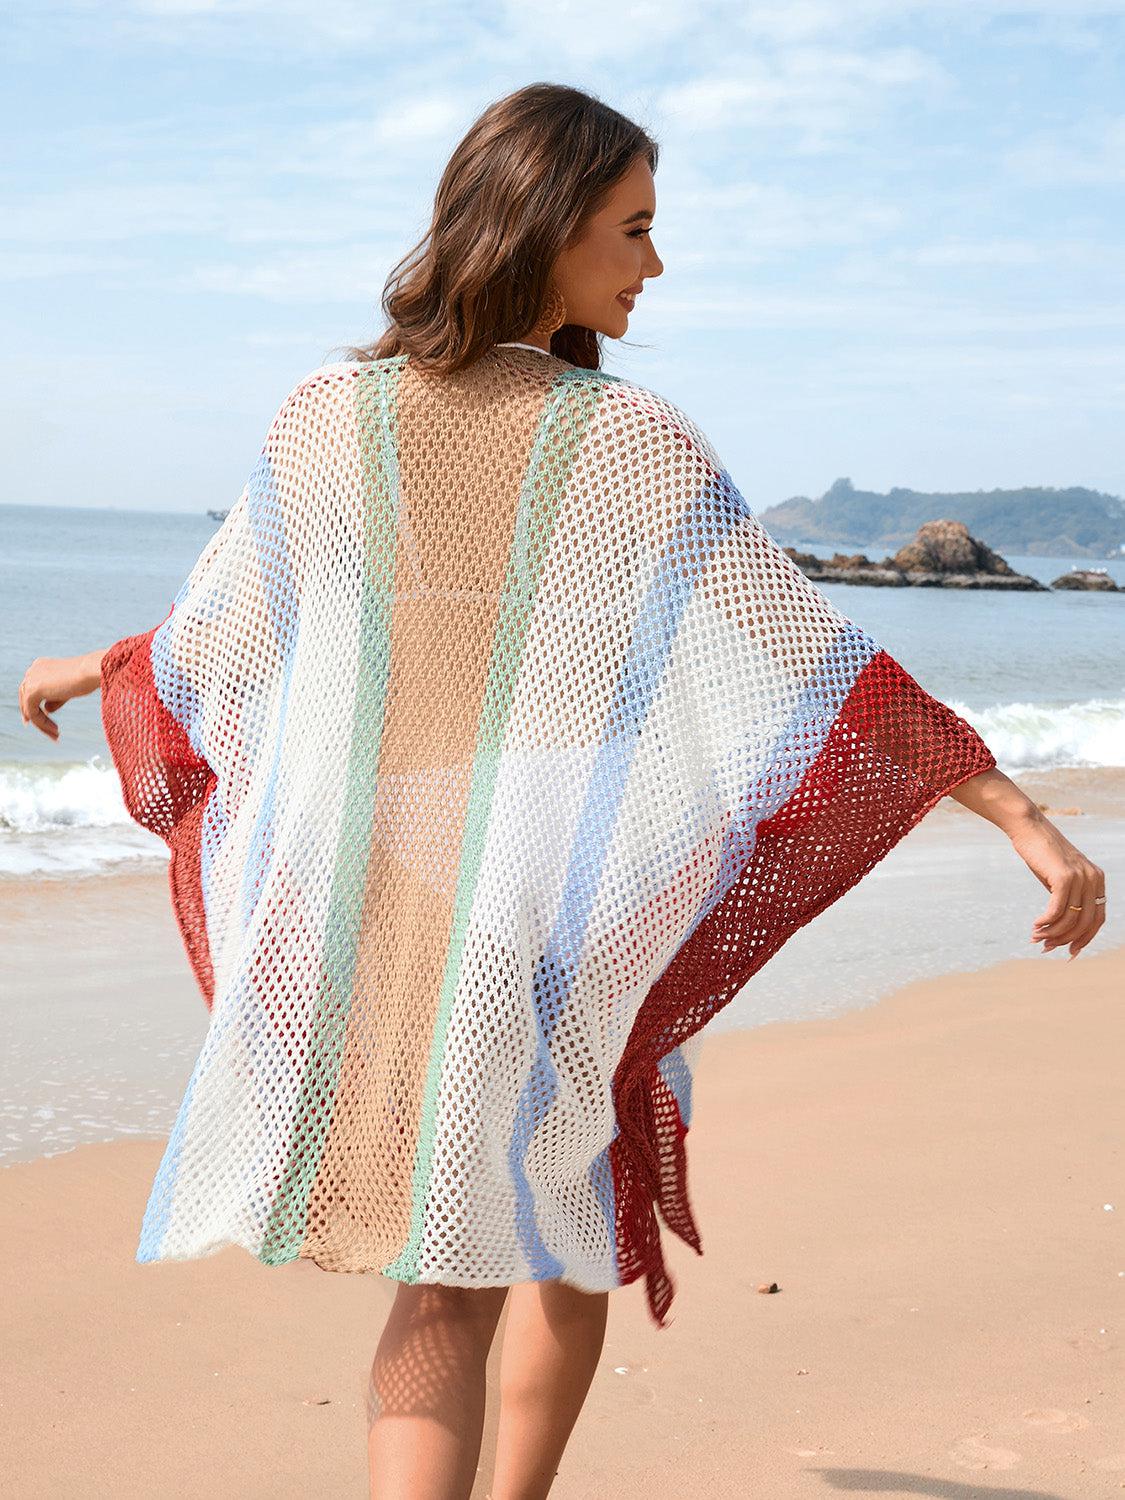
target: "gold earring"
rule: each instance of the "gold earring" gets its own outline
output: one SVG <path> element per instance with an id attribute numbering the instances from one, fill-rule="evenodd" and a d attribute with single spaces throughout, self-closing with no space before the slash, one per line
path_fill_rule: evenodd
<path id="1" fill-rule="evenodd" d="M 545 305 L 531 330 L 548 337 L 566 322 L 566 309 L 564 300 L 557 288 L 552 287 Z"/>

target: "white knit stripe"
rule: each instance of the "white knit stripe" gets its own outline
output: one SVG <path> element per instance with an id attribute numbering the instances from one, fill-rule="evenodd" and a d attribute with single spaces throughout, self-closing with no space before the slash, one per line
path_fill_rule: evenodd
<path id="1" fill-rule="evenodd" d="M 458 984 L 450 1011 L 430 1173 L 430 1205 L 418 1262 L 420 1279 L 456 1278 L 447 1231 L 430 1232 L 442 1208 L 473 1227 L 476 1245 L 487 1242 L 490 1284 L 529 1280 L 533 1274 L 517 1231 L 517 1196 L 507 1153 L 515 1130 L 517 1105 L 535 1059 L 537 1040 L 532 982 L 557 909 L 584 794 L 598 746 L 578 722 L 589 706 L 576 697 L 572 658 L 557 650 L 560 630 L 576 644 L 587 637 L 586 626 L 574 614 L 570 567 L 589 535 L 589 520 L 568 504 L 569 486 L 560 503 L 527 629 L 494 788 Z M 591 1287 L 614 1285 L 612 1238 L 593 1200 L 570 1214 L 565 1258 Z M 602 1146 L 603 1121 L 595 1111 L 575 1121 L 567 1158 L 558 1164 L 568 1183 L 583 1176 L 583 1154 L 592 1160 Z M 585 444 L 571 473 L 576 483 L 583 472 Z M 587 433 L 599 425 L 596 410 Z"/>
<path id="2" fill-rule="evenodd" d="M 506 1154 L 514 1130 L 516 1106 L 534 1059 L 536 1046 L 533 999 L 528 987 L 547 932 L 543 914 L 556 906 L 593 753 L 592 747 L 579 747 L 567 753 L 504 753 L 499 765 L 484 853 L 465 946 L 461 978 L 451 1007 L 431 1169 L 432 1205 L 428 1220 L 443 1207 L 487 1235 L 490 1267 L 500 1283 L 530 1280 L 530 1270 L 515 1227 L 516 1196 Z M 425 1236 L 417 1263 L 421 1280 L 456 1274 L 445 1243 L 436 1262 L 432 1236 Z M 589 1267 L 591 1276 L 608 1274 L 609 1250 L 602 1225 L 599 1252 Z M 542 816 L 545 802 L 553 808 L 551 817 Z M 588 1132 L 595 1123 L 586 1119 L 582 1128 Z"/>
<path id="3" fill-rule="evenodd" d="M 362 550 L 363 480 L 357 462 L 334 472 L 332 496 L 320 495 L 311 484 L 295 490 L 282 465 L 280 487 L 298 585 L 305 584 L 277 786 L 276 841 L 286 858 L 271 867 L 240 948 L 245 961 L 237 971 L 224 970 L 198 1066 L 191 1111 L 183 1137 L 174 1203 L 163 1253 L 172 1258 L 206 1253 L 229 1239 L 256 1253 L 265 1233 L 271 1203 L 269 1192 L 247 1193 L 247 1182 L 266 1184 L 282 1175 L 301 1121 L 294 1113 L 312 1040 L 332 879 L 331 858 L 343 810 L 349 741 L 334 722 L 322 688 L 331 680 L 347 702 L 355 684 L 362 571 L 340 567 L 328 588 L 314 586 L 309 570 L 320 569 L 319 539 L 330 509 L 339 547 Z M 264 783 L 262 758 L 212 880 L 227 885 L 225 905 L 235 909 L 250 835 Z M 357 451 L 352 375 L 317 391 L 315 420 L 351 454 Z M 257 954 L 284 951 L 286 972 L 275 994 L 268 992 L 269 976 L 250 969 Z M 206 711 L 221 715 L 225 705 L 218 693 Z"/>
<path id="4" fill-rule="evenodd" d="M 605 1065 L 611 1074 L 616 1068 L 645 994 L 681 945 L 719 871 L 725 831 L 740 813 L 741 799 L 758 782 L 777 754 L 779 739 L 804 688 L 806 678 L 795 675 L 787 649 L 795 644 L 782 628 L 757 640 L 698 589 L 687 605 L 669 656 L 664 681 L 643 726 L 607 859 L 601 900 L 591 919 L 591 931 L 606 938 L 628 926 L 636 932 L 638 951 L 615 959 L 615 978 L 627 1000 L 613 1005 Z M 826 651 L 834 638 L 834 622 L 808 620 L 800 643 Z M 692 753 L 686 753 L 677 726 L 688 720 L 693 724 Z M 745 537 L 735 532 L 724 548 L 732 557 L 744 551 Z M 584 967 L 581 984 L 598 987 L 605 977 Z M 715 573 L 722 569 L 724 546 L 716 552 Z M 708 661 L 707 680 L 700 681 L 699 661 Z M 658 908 L 651 904 L 654 892 L 661 896 Z"/>
<path id="5" fill-rule="evenodd" d="M 621 409 L 598 403 L 573 466 L 528 625 L 487 832 L 450 1039 L 457 1052 L 447 1063 L 435 1149 L 434 1181 L 452 1185 L 452 1201 L 486 1226 L 489 1245 L 499 1236 L 496 1264 L 510 1280 L 526 1280 L 531 1272 L 510 1218 L 516 1204 L 507 1157 L 519 1099 L 538 1047 L 532 995 L 526 990 L 552 930 L 615 677 L 611 664 L 624 654 L 644 583 L 643 570 L 596 573 L 589 560 L 646 546 L 626 508 L 608 503 L 595 510 L 572 501 L 596 482 L 606 445 L 619 440 Z M 572 992 L 548 1045 L 562 1060 L 558 1097 L 528 1147 L 538 1227 L 545 1246 L 589 1288 L 616 1285 L 614 1236 L 587 1175 L 614 1133 L 611 1082 L 600 1069 L 604 1053 L 604 996 Z M 463 1100 L 462 1078 L 493 1107 L 473 1156 L 465 1157 L 456 1129 Z M 496 972 L 497 952 L 514 951 L 525 988 L 505 1005 L 495 986 L 481 994 L 480 979 Z M 576 568 L 582 570 L 582 595 L 573 591 Z M 589 1082 L 570 1082 L 576 1064 Z M 480 1023 L 500 1012 L 499 1027 Z"/>

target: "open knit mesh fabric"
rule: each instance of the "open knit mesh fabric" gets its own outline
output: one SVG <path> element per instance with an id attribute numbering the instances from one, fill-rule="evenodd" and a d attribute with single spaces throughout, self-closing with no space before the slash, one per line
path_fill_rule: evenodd
<path id="1" fill-rule="evenodd" d="M 137 1260 L 188 1259 L 237 1243 L 271 1265 L 305 1256 L 330 1271 L 376 1271 L 401 1281 L 484 1287 L 553 1278 L 596 1292 L 645 1277 L 650 1315 L 662 1327 L 675 1290 L 661 1254 L 660 1221 L 701 1253 L 687 1188 L 686 1143 L 700 1030 L 795 932 L 848 890 L 951 788 L 996 763 L 979 735 L 829 601 L 762 529 L 702 430 L 679 408 L 639 384 L 522 346 L 499 345 L 452 377 L 421 372 L 404 357 L 321 366 L 282 402 L 246 486 L 156 627 L 116 642 L 102 659 L 102 721 L 130 815 L 169 844 L 172 906 L 211 1019 L 145 1210 Z"/>

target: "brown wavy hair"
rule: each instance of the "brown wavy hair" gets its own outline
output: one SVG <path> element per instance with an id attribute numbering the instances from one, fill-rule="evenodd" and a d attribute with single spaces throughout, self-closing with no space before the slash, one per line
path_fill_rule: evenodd
<path id="1" fill-rule="evenodd" d="M 602 206 L 613 186 L 642 155 L 655 174 L 659 147 L 646 130 L 592 95 L 567 85 L 537 81 L 499 99 L 481 113 L 455 148 L 441 177 L 427 234 L 393 267 L 380 301 L 389 325 L 373 345 L 346 346 L 348 358 L 364 361 L 405 353 L 419 366 L 435 373 L 451 373 L 469 365 L 495 343 L 523 339 L 544 310 L 551 270 L 560 251 L 579 238 L 588 219 Z M 578 367 L 600 369 L 602 335 L 586 327 L 564 323 L 550 338 L 551 352 Z"/>

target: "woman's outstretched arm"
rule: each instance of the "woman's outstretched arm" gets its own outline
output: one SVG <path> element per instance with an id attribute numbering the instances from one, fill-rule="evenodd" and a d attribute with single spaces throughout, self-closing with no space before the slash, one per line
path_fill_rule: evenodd
<path id="1" fill-rule="evenodd" d="M 961 783 L 949 791 L 948 795 L 970 810 L 992 822 L 1010 836 L 1029 818 L 1043 817 L 1039 807 L 1011 778 L 994 766 Z"/>
<path id="2" fill-rule="evenodd" d="M 106 651 L 104 647 L 75 656 L 59 658 L 40 657 L 31 662 L 19 686 L 19 705 L 24 722 L 33 724 L 52 739 L 58 739 L 58 724 L 49 715 L 71 699 L 88 694 L 100 688 L 101 664 Z"/>
<path id="3" fill-rule="evenodd" d="M 1002 829 L 1019 855 L 1051 894 L 1047 908 L 1034 924 L 1030 941 L 1044 941 L 1044 952 L 1067 943 L 1073 960 L 1105 922 L 1105 872 L 1085 856 L 1046 816 L 1040 807 L 1003 772 L 994 767 L 962 782 L 947 793 L 964 806 Z"/>

